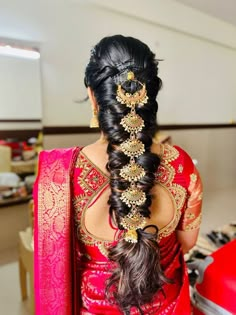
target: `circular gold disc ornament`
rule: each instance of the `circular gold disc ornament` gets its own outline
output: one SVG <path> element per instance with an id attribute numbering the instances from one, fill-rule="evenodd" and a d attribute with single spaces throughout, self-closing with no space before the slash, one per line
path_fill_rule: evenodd
<path id="1" fill-rule="evenodd" d="M 146 200 L 146 196 L 145 193 L 138 188 L 136 187 L 129 187 L 121 194 L 121 198 L 120 199 L 129 207 L 135 206 L 139 206 L 143 204 Z"/>
<path id="2" fill-rule="evenodd" d="M 120 145 L 122 150 L 124 154 L 130 157 L 137 157 L 141 155 L 145 152 L 145 147 L 143 143 L 139 140 L 135 138 L 136 139 L 128 139 L 125 141 Z"/>
<path id="3" fill-rule="evenodd" d="M 138 164 L 134 163 L 129 163 L 122 168 L 120 172 L 120 176 L 126 180 L 131 181 L 129 182 L 136 181 L 140 180 L 144 175 L 145 177 L 145 171 L 143 167 Z"/>
<path id="4" fill-rule="evenodd" d="M 124 237 L 127 242 L 136 243 L 138 242 L 138 238 L 137 229 L 143 229 L 146 224 L 146 220 L 139 212 L 134 209 L 132 209 L 130 213 L 123 218 L 121 220 L 121 224 L 126 230 Z"/>
<path id="5" fill-rule="evenodd" d="M 134 209 L 132 209 L 129 214 L 122 218 L 120 224 L 127 230 L 131 230 L 135 229 L 135 230 L 140 228 L 140 229 L 144 227 L 146 223 L 146 219 L 140 213 Z"/>
<path id="6" fill-rule="evenodd" d="M 138 114 L 131 112 L 124 117 L 123 117 L 120 123 L 123 127 L 124 127 L 125 131 L 130 132 L 135 132 L 135 133 L 139 132 L 143 129 L 144 125 L 144 121 L 143 120 Z"/>
<path id="7" fill-rule="evenodd" d="M 118 85 L 116 98 L 118 102 L 125 105 L 130 108 L 131 108 L 135 105 L 142 105 L 147 104 L 148 100 L 147 92 L 145 84 L 142 84 L 142 88 L 138 91 L 133 94 L 125 92 L 124 88 L 123 90 L 121 86 L 122 85 Z"/>

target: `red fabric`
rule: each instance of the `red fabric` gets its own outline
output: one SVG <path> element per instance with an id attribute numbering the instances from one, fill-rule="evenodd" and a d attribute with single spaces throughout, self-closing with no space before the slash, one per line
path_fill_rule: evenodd
<path id="1" fill-rule="evenodd" d="M 81 225 L 82 218 L 84 210 L 93 204 L 101 194 L 105 187 L 107 187 L 108 178 L 81 152 L 77 161 L 74 174 L 74 205 L 76 213 L 76 223 L 78 226 L 79 235 L 78 243 L 80 247 L 80 251 L 78 254 L 78 267 L 81 278 L 81 294 L 82 306 L 80 314 L 122 314 L 117 307 L 106 300 L 105 293 L 105 282 L 110 275 L 112 270 L 115 266 L 111 263 L 101 249 L 101 247 L 107 248 L 115 243 L 113 242 L 107 242 L 104 244 L 88 233 Z M 143 306 L 145 314 L 166 314 L 187 315 L 191 313 L 190 308 L 189 288 L 188 277 L 180 246 L 177 240 L 175 229 L 168 235 L 163 231 L 166 236 L 161 238 L 159 242 L 161 253 L 161 263 L 167 277 L 175 280 L 175 284 L 166 284 L 163 288 L 165 292 L 166 298 L 161 294 L 157 294 L 152 304 Z M 190 157 L 181 149 L 168 146 L 165 153 L 165 160 L 160 166 L 157 176 L 157 180 L 164 184 L 178 201 L 179 209 L 177 222 L 172 221 L 183 230 L 193 220 L 185 218 L 185 212 L 187 208 L 188 200 L 192 192 L 189 189 L 191 183 L 191 179 L 190 175 L 195 172 L 195 168 Z M 140 314 L 134 307 L 131 311 L 131 315 Z M 195 212 L 195 215 L 199 215 L 200 210 Z M 179 167 L 182 164 L 183 170 Z"/>
<path id="2" fill-rule="evenodd" d="M 36 315 L 46 315 L 57 314 L 64 315 L 95 314 L 106 315 L 110 314 L 114 315 L 122 313 L 115 306 L 107 302 L 104 295 L 105 281 L 114 267 L 105 255 L 107 246 L 112 246 L 111 242 L 95 243 L 93 237 L 85 233 L 80 227 L 81 216 L 85 207 L 89 205 L 107 186 L 109 179 L 81 153 L 76 161 L 78 148 L 45 151 L 39 155 L 39 174 L 34 188 L 35 216 L 34 242 L 35 250 L 34 270 L 35 274 L 35 291 Z M 180 246 L 177 241 L 175 231 L 182 217 L 184 221 L 180 228 L 188 227 L 190 222 L 191 227 L 198 227 L 192 224 L 193 217 L 184 217 L 188 202 L 193 190 L 189 189 L 191 183 L 189 177 L 194 169 L 191 160 L 185 152 L 180 149 L 165 145 L 164 150 L 163 160 L 157 172 L 157 181 L 166 187 L 176 202 L 176 213 L 174 219 L 164 228 L 159 231 L 159 241 L 161 252 L 161 262 L 166 276 L 175 279 L 175 284 L 166 284 L 163 288 L 166 294 L 166 299 L 158 294 L 151 305 L 145 305 L 145 314 L 165 314 L 186 315 L 190 314 L 190 303 L 188 287 L 188 278 Z M 131 315 L 139 314 L 132 308 Z M 200 213 L 194 207 L 195 217 Z"/>

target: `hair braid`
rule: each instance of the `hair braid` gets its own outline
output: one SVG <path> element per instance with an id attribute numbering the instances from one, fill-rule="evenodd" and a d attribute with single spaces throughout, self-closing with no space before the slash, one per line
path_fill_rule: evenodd
<path id="1" fill-rule="evenodd" d="M 149 101 L 144 106 L 136 105 L 136 112 L 144 122 L 144 127 L 137 134 L 137 139 L 143 143 L 146 152 L 135 158 L 136 163 L 144 169 L 146 174 L 136 181 L 136 186 L 145 194 L 146 198 L 143 203 L 137 206 L 138 212 L 144 217 L 150 217 L 150 208 L 152 201 L 151 191 L 155 181 L 155 173 L 160 163 L 159 157 L 151 151 L 152 140 L 157 128 L 156 120 L 157 106 L 156 97 L 161 85 L 161 81 L 157 74 L 157 62 L 154 55 L 145 44 L 133 38 L 118 35 L 105 38 L 95 47 L 89 63 L 86 69 L 85 83 L 93 89 L 99 108 L 99 124 L 108 141 L 107 153 L 108 157 L 107 169 L 110 173 L 110 182 L 111 194 L 108 201 L 110 214 L 117 224 L 120 230 L 124 230 L 122 220 L 130 213 L 131 209 L 127 204 L 122 201 L 122 193 L 129 187 L 130 182 L 122 177 L 120 172 L 122 168 L 129 163 L 130 159 L 121 149 L 120 145 L 130 138 L 130 133 L 125 130 L 121 124 L 122 119 L 131 111 L 116 99 L 117 93 L 117 84 L 124 81 L 123 87 L 127 93 L 133 94 L 140 89 L 139 82 L 145 83 Z M 157 228 L 155 225 L 155 233 L 150 233 L 144 228 L 137 228 L 138 241 L 134 243 L 127 242 L 124 238 L 120 239 L 116 245 L 109 249 L 109 259 L 115 262 L 117 267 L 112 274 L 107 283 L 107 293 L 108 297 L 114 296 L 117 304 L 125 313 L 129 315 L 131 307 L 136 307 L 143 314 L 142 306 L 146 303 L 151 302 L 155 294 L 162 290 L 162 286 L 166 279 L 161 269 L 159 248 L 157 241 Z M 129 70 L 133 71 L 138 80 L 126 83 L 123 78 Z"/>

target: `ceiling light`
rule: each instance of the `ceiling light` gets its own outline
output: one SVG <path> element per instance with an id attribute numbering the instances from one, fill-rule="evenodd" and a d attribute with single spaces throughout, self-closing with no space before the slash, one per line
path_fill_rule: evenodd
<path id="1" fill-rule="evenodd" d="M 0 46 L 0 55 L 11 56 L 24 58 L 31 59 L 38 59 L 40 58 L 40 54 L 38 51 L 34 50 L 19 48 L 13 47 L 9 45 L 3 45 L 5 46 Z"/>

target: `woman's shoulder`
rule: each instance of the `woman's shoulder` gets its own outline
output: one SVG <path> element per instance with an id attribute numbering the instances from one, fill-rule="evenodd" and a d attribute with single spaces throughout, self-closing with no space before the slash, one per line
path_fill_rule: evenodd
<path id="1" fill-rule="evenodd" d="M 162 160 L 163 160 L 166 162 L 172 162 L 176 160 L 180 161 L 181 160 L 185 165 L 189 164 L 193 165 L 193 162 L 191 156 L 182 148 L 180 146 L 167 144 L 162 144 L 161 155 Z"/>
<path id="2" fill-rule="evenodd" d="M 196 169 L 192 159 L 190 155 L 182 148 L 180 146 L 167 144 L 162 144 L 162 151 L 161 162 L 160 166 L 158 170 L 158 175 L 163 177 L 165 181 L 171 182 L 172 180 L 176 184 L 178 184 L 188 190 L 190 184 L 193 177 L 195 177 Z"/>
<path id="3" fill-rule="evenodd" d="M 182 147 L 176 145 L 164 144 L 163 144 L 161 160 L 161 164 L 165 167 L 174 170 L 175 174 L 179 176 L 177 177 L 182 179 L 180 180 L 186 181 L 188 182 L 191 175 L 195 170 L 195 166 L 191 157 Z"/>

